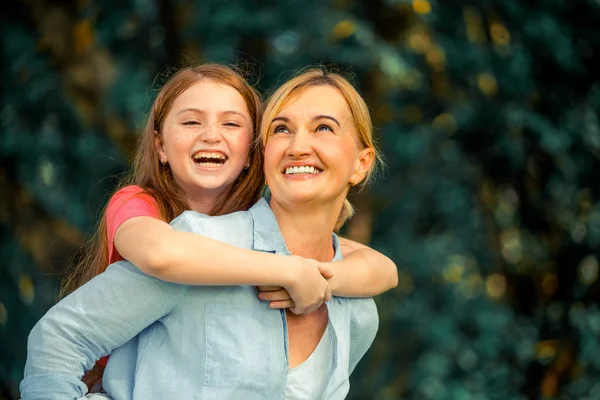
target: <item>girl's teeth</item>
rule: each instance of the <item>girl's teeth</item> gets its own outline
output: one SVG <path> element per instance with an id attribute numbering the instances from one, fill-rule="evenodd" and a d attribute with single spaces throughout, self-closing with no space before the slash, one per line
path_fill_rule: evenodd
<path id="1" fill-rule="evenodd" d="M 202 158 L 206 159 L 210 159 L 225 160 L 225 156 L 223 154 L 217 153 L 213 153 L 204 152 L 196 154 L 192 157 L 195 159 L 202 159 Z"/>

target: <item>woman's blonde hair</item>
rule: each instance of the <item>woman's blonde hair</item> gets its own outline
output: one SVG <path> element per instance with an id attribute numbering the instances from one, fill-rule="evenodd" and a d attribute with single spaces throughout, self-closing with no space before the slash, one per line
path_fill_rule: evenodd
<path id="1" fill-rule="evenodd" d="M 366 103 L 352 84 L 340 74 L 327 71 L 321 68 L 312 68 L 302 72 L 279 87 L 269 98 L 265 107 L 261 124 L 260 135 L 263 146 L 266 145 L 269 135 L 269 127 L 272 121 L 292 97 L 299 94 L 304 89 L 314 86 L 330 86 L 336 88 L 343 96 L 349 108 L 353 122 L 357 130 L 358 142 L 361 149 L 369 148 L 374 151 L 374 160 L 360 185 L 364 186 L 370 181 L 377 166 L 382 160 L 374 141 L 372 133 L 373 129 L 370 114 Z M 354 213 L 354 208 L 346 198 L 335 226 L 337 232 Z"/>

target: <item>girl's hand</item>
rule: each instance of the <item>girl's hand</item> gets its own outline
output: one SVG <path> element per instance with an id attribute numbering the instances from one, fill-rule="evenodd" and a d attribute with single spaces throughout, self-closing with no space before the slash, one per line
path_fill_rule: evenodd
<path id="1" fill-rule="evenodd" d="M 288 291 L 284 288 L 280 286 L 258 286 L 259 291 L 258 296 L 260 300 L 269 301 L 270 303 L 270 308 L 277 309 L 290 308 L 294 307 L 295 304 L 290 295 Z"/>
<path id="2" fill-rule="evenodd" d="M 294 314 L 303 315 L 308 314 L 316 310 L 325 302 L 331 298 L 331 292 L 327 283 L 327 279 L 334 277 L 331 271 L 326 265 L 310 259 L 306 259 L 298 256 L 291 256 L 292 264 L 292 270 L 290 282 L 286 287 L 276 286 L 259 286 L 259 299 L 271 302 L 269 307 L 275 309 L 289 308 Z"/>

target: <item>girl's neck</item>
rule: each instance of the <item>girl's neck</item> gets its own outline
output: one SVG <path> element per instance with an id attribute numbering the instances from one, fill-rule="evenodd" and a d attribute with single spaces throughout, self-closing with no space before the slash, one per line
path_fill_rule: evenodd
<path id="1" fill-rule="evenodd" d="M 207 192 L 197 193 L 190 195 L 188 193 L 187 200 L 190 209 L 206 215 L 213 215 L 213 212 L 217 206 L 221 203 L 224 193 L 215 191 L 205 191 Z"/>
<path id="2" fill-rule="evenodd" d="M 271 198 L 270 204 L 278 223 L 287 247 L 292 254 L 325 262 L 331 261 L 335 254 L 332 242 L 332 233 L 343 203 L 343 197 L 341 201 L 337 201 L 325 206 L 316 206 L 312 204 L 292 205 L 282 204 Z"/>

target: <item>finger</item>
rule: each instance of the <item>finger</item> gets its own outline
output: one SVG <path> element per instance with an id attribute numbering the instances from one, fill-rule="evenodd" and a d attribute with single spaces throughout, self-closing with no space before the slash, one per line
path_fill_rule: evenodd
<path id="1" fill-rule="evenodd" d="M 291 300 L 291 297 L 287 291 L 287 290 L 283 289 L 281 290 L 270 292 L 260 292 L 259 295 L 259 299 L 267 301 L 276 301 Z"/>
<path id="2" fill-rule="evenodd" d="M 262 292 L 268 292 L 277 291 L 283 289 L 283 287 L 279 286 L 257 286 L 258 290 Z"/>
<path id="3" fill-rule="evenodd" d="M 293 309 L 295 307 L 295 303 L 291 300 L 283 300 L 281 301 L 271 301 L 269 306 L 273 309 L 279 309 L 288 308 L 292 309 L 292 312 L 294 312 Z"/>
<path id="4" fill-rule="evenodd" d="M 333 277 L 333 273 L 329 267 L 326 264 L 320 263 L 318 267 L 319 271 L 325 280 L 326 279 L 330 279 Z"/>

